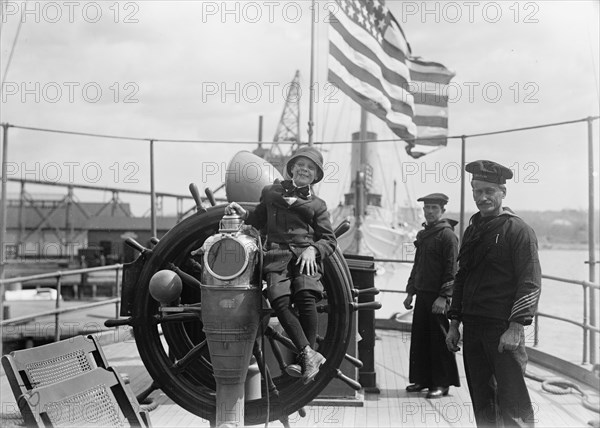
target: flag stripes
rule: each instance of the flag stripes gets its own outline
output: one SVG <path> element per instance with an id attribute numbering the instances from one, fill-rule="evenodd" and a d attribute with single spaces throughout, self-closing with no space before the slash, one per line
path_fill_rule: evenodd
<path id="1" fill-rule="evenodd" d="M 410 151 L 416 146 L 445 146 L 448 129 L 448 86 L 454 74 L 441 64 L 412 56 L 410 48 L 402 30 L 387 8 L 378 0 L 336 0 L 341 9 L 332 15 L 329 37 L 329 80 L 352 99 L 387 124 L 394 133 L 409 143 L 408 153 L 416 157 L 423 154 Z"/>

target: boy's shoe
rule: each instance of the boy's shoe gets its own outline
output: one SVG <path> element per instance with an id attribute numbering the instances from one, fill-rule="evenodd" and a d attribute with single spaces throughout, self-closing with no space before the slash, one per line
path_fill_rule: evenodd
<path id="1" fill-rule="evenodd" d="M 285 371 L 289 376 L 298 378 L 302 377 L 302 369 L 300 365 L 301 364 L 290 364 L 286 366 Z"/>
<path id="2" fill-rule="evenodd" d="M 303 383 L 306 384 L 313 381 L 319 371 L 321 365 L 325 363 L 326 359 L 320 353 L 313 350 L 310 346 L 306 346 L 302 351 L 300 355 L 300 364 L 302 368 L 302 373 Z"/>

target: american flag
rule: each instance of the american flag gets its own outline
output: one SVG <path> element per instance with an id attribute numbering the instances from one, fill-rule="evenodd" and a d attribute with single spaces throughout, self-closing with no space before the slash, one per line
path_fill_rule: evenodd
<path id="1" fill-rule="evenodd" d="M 393 132 L 408 143 L 406 149 L 411 156 L 418 157 L 446 144 L 448 132 L 448 85 L 455 74 L 441 64 L 422 60 L 412 55 L 410 46 L 400 26 L 381 0 L 335 0 L 340 9 L 331 12 L 331 27 L 329 33 L 329 65 L 328 80 L 368 111 L 385 122 Z"/>

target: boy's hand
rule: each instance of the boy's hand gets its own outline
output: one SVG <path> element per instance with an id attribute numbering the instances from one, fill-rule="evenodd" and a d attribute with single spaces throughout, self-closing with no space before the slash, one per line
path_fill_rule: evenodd
<path id="1" fill-rule="evenodd" d="M 302 274 L 305 269 L 306 274 L 311 276 L 317 273 L 316 251 L 315 247 L 309 246 L 304 250 L 298 258 L 296 265 L 300 264 L 300 273 Z"/>
<path id="2" fill-rule="evenodd" d="M 225 215 L 231 215 L 235 213 L 239 215 L 243 218 L 245 218 L 246 214 L 246 210 L 237 203 L 236 202 L 232 202 L 224 209 Z"/>

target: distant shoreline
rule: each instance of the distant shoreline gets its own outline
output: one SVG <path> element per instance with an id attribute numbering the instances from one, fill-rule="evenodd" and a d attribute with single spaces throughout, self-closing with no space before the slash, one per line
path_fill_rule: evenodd
<path id="1" fill-rule="evenodd" d="M 581 251 L 588 251 L 588 243 L 555 243 L 539 242 L 539 250 L 558 250 Z M 597 253 L 599 246 L 596 242 L 595 248 Z"/>

